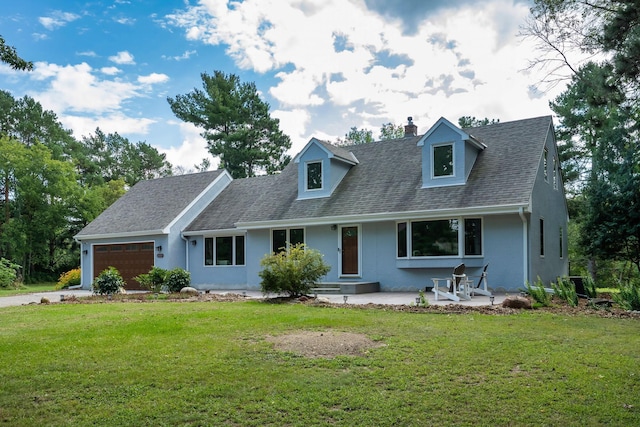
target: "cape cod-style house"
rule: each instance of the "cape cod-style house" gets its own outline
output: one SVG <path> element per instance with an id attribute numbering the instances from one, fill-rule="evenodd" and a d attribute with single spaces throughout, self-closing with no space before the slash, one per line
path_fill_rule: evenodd
<path id="1" fill-rule="evenodd" d="M 94 278 L 107 266 L 116 266 L 132 289 L 139 285 L 131 278 L 156 266 L 167 269 L 182 267 L 191 272 L 192 286 L 201 289 L 260 289 L 260 260 L 269 252 L 300 242 L 322 252 L 331 269 L 324 281 L 338 283 L 377 283 L 381 291 L 414 291 L 431 285 L 431 277 L 448 276 L 456 264 L 464 263 L 470 275 L 489 263 L 490 287 L 516 291 L 539 277 L 546 283 L 568 273 L 567 240 L 568 215 L 552 121 L 548 116 L 462 129 L 442 117 L 421 136 L 410 120 L 403 138 L 341 148 L 313 137 L 280 174 L 235 180 L 223 170 L 142 181 L 131 189 L 76 236 L 81 245 L 82 286 L 89 289 Z"/>

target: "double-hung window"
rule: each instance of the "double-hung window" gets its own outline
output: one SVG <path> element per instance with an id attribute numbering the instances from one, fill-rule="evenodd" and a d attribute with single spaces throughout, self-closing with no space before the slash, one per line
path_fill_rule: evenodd
<path id="1" fill-rule="evenodd" d="M 446 144 L 444 145 L 438 145 L 433 147 L 433 178 L 454 176 L 454 171 L 453 144 Z"/>
<path id="2" fill-rule="evenodd" d="M 322 161 L 315 161 L 306 163 L 306 190 L 319 190 L 323 188 L 322 175 Z"/>
<path id="3" fill-rule="evenodd" d="M 227 266 L 238 265 L 245 265 L 245 240 L 244 236 L 219 236 L 217 237 L 209 237 L 205 238 L 205 265 Z"/>

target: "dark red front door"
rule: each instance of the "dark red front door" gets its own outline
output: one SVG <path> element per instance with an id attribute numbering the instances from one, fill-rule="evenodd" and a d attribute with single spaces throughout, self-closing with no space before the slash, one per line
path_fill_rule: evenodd
<path id="1" fill-rule="evenodd" d="M 348 227 L 342 227 L 342 237 L 341 241 L 342 245 L 342 257 L 341 262 L 342 266 L 341 273 L 344 275 L 359 275 L 358 244 L 358 226 L 350 226 Z"/>

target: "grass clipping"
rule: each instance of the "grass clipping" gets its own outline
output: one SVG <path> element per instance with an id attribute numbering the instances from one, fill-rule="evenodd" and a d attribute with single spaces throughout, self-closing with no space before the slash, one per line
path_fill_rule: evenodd
<path id="1" fill-rule="evenodd" d="M 323 332 L 313 331 L 315 332 L 307 331 L 272 337 L 267 337 L 267 341 L 273 343 L 277 350 L 294 353 L 305 357 L 314 358 L 333 358 L 339 356 L 365 356 L 370 349 L 384 346 L 383 343 L 374 341 L 362 334 L 342 332 L 325 331 Z"/>

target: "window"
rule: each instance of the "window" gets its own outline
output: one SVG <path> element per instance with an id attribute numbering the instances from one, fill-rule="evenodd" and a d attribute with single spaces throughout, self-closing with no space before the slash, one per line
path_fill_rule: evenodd
<path id="1" fill-rule="evenodd" d="M 220 236 L 213 238 L 205 238 L 204 252 L 205 254 L 205 265 L 215 265 L 219 266 L 230 265 L 245 265 L 245 245 L 244 236 Z"/>
<path id="2" fill-rule="evenodd" d="M 397 223 L 397 258 L 436 256 L 456 256 L 460 255 L 459 245 L 461 232 L 459 219 L 404 222 Z M 464 219 L 464 256 L 482 256 L 482 220 L 478 218 Z"/>
<path id="3" fill-rule="evenodd" d="M 451 220 L 417 221 L 411 223 L 411 250 L 412 256 L 439 256 L 458 255 L 458 219 L 449 219 Z"/>
<path id="4" fill-rule="evenodd" d="M 397 258 L 403 258 L 407 257 L 407 222 L 397 223 Z"/>
<path id="5" fill-rule="evenodd" d="M 477 218 L 464 219 L 465 237 L 465 255 L 482 255 L 482 234 L 481 225 L 482 227 L 481 219 Z"/>
<path id="6" fill-rule="evenodd" d="M 433 146 L 433 177 L 440 177 L 453 176 L 453 147 L 452 143 L 447 145 Z"/>
<path id="7" fill-rule="evenodd" d="M 322 189 L 322 164 L 321 160 L 316 162 L 311 162 L 306 164 L 306 190 L 313 190 Z"/>
<path id="8" fill-rule="evenodd" d="M 559 254 L 561 259 L 565 257 L 564 256 L 563 250 L 564 244 L 563 229 L 561 226 L 559 229 Z"/>
<path id="9" fill-rule="evenodd" d="M 545 249 L 544 246 L 545 242 L 544 229 L 544 219 L 540 217 L 539 223 L 540 231 L 539 229 L 540 237 L 540 256 L 544 258 L 545 253 Z"/>
<path id="10" fill-rule="evenodd" d="M 548 150 L 546 147 L 543 152 L 543 169 L 544 179 L 547 183 L 548 181 L 548 159 L 547 161 L 548 154 Z"/>
<path id="11" fill-rule="evenodd" d="M 291 229 L 276 229 L 272 230 L 272 252 L 278 253 L 286 249 L 288 245 L 295 245 L 300 243 L 304 243 L 304 228 L 293 228 Z"/>

